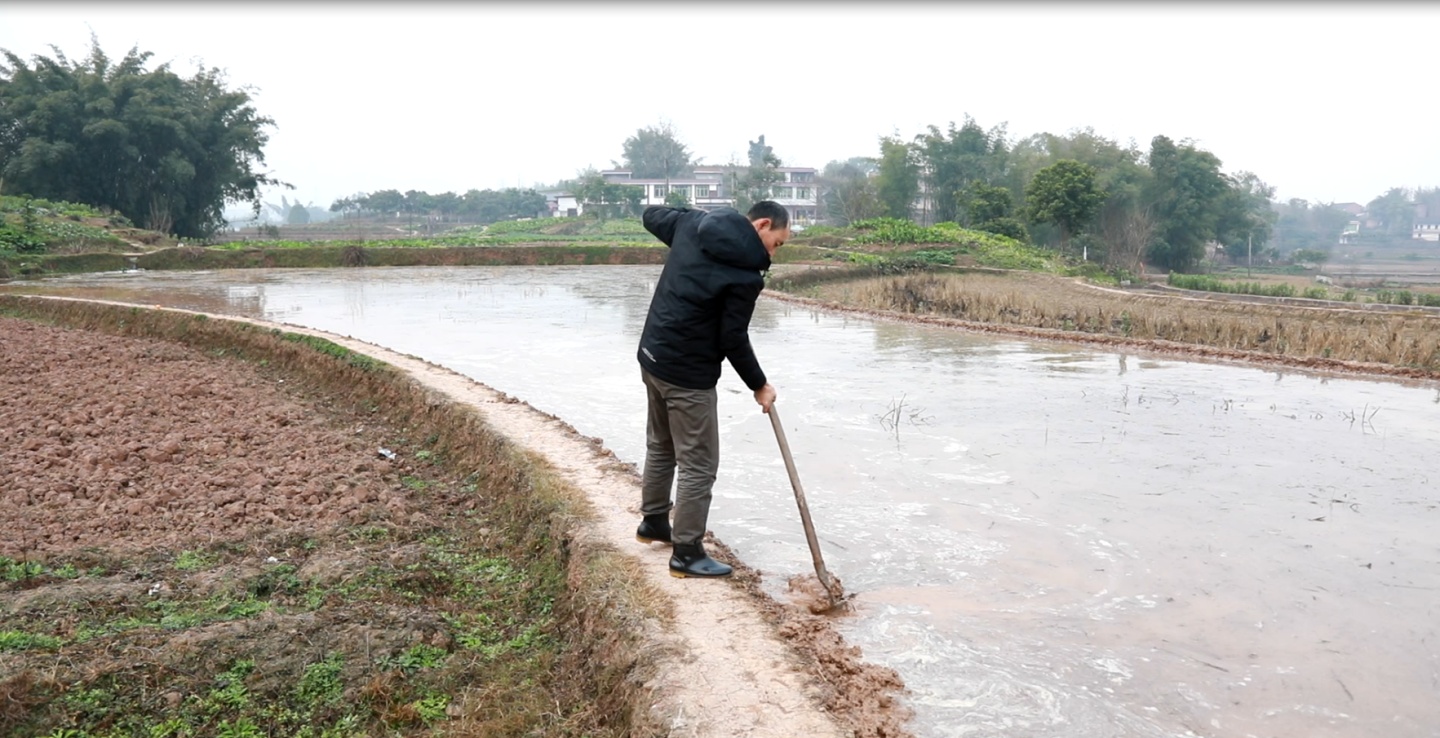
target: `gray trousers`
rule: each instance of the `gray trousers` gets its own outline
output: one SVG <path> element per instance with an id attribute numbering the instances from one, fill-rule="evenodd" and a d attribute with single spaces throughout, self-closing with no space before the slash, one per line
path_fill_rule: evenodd
<path id="1" fill-rule="evenodd" d="M 671 489 L 678 465 L 679 479 L 675 494 L 672 542 L 679 544 L 699 543 L 705 533 L 713 486 L 719 466 L 719 438 L 716 388 L 697 390 L 680 387 L 660 380 L 642 369 L 642 379 L 647 389 L 648 406 L 646 435 L 647 449 L 642 485 L 642 515 L 666 514 L 671 510 Z"/>

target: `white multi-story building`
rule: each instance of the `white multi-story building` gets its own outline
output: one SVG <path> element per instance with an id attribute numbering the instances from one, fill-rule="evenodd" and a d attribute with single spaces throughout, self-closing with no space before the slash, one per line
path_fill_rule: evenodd
<path id="1" fill-rule="evenodd" d="M 816 168 L 779 167 L 778 171 L 784 176 L 784 180 L 771 186 L 771 198 L 776 202 L 786 207 L 794 223 L 805 227 L 816 222 L 819 216 L 819 194 Z"/>
<path id="2" fill-rule="evenodd" d="M 704 209 L 734 205 L 734 199 L 730 195 L 724 169 L 700 167 L 694 170 L 692 176 L 685 178 L 653 179 L 634 178 L 631 171 L 619 169 L 602 171 L 601 175 L 607 182 L 637 187 L 643 190 L 641 204 L 645 206 L 665 204 L 667 196 L 672 192 L 682 193 L 693 206 Z"/>
<path id="3" fill-rule="evenodd" d="M 739 171 L 735 168 L 726 166 L 700 166 L 694 168 L 690 177 L 665 179 L 647 178 L 635 178 L 629 170 L 605 170 L 600 173 L 607 182 L 643 188 L 642 206 L 664 204 L 668 195 L 673 192 L 682 193 L 694 208 L 709 209 L 719 207 L 733 207 L 735 203 L 734 190 Z M 813 224 L 818 216 L 818 189 L 816 180 L 817 170 L 803 167 L 781 167 L 777 170 L 784 179 L 771 186 L 769 197 L 788 209 L 793 224 L 803 226 Z"/>

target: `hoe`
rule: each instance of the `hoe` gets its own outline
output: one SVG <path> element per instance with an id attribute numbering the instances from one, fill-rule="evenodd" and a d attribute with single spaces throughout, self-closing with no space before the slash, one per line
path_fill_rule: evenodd
<path id="1" fill-rule="evenodd" d="M 796 469 L 777 409 L 773 402 L 768 413 L 776 436 L 796 499 L 807 540 L 814 564 L 816 575 L 828 598 L 828 607 L 810 609 L 819 612 L 824 612 L 835 608 L 846 600 L 840 581 L 829 573 L 823 560 L 801 482 Z"/>

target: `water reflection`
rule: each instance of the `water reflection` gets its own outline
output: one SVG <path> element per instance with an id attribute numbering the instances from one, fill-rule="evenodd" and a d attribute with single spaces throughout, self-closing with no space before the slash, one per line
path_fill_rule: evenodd
<path id="1" fill-rule="evenodd" d="M 1440 388 L 1126 355 L 829 314 L 773 301 L 760 302 L 752 340 L 786 407 L 787 431 L 828 563 L 859 598 L 861 612 L 842 626 L 871 659 L 896 667 L 908 681 L 922 736 L 1440 736 L 1440 633 L 1440 502 L 1431 455 L 1440 439 Z M 643 455 L 643 404 L 633 352 L 658 270 L 654 267 L 511 267 L 124 275 L 51 280 L 44 289 L 269 317 L 362 338 L 457 369 L 562 417 L 633 462 Z M 711 520 L 718 534 L 777 582 L 811 565 L 769 423 L 727 367 L 720 392 L 724 457 Z"/>

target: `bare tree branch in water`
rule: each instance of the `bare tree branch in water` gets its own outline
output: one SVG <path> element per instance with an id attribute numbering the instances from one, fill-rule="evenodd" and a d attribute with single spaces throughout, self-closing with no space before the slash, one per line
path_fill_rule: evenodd
<path id="1" fill-rule="evenodd" d="M 893 431 L 895 438 L 899 442 L 899 428 L 902 421 L 907 421 L 913 426 L 928 425 L 934 420 L 933 416 L 923 415 L 925 409 L 912 406 L 907 407 L 905 401 L 905 394 L 898 400 L 893 400 L 888 411 L 878 416 L 881 424 L 886 430 Z"/>

